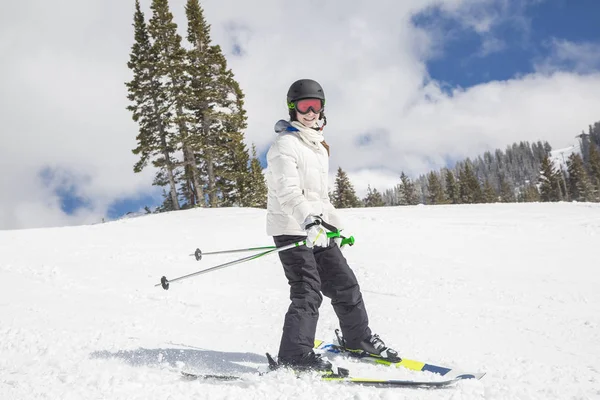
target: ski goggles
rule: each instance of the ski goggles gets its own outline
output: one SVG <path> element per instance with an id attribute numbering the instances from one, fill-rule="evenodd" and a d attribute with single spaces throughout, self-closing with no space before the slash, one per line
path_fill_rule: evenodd
<path id="1" fill-rule="evenodd" d="M 316 114 L 318 114 L 322 111 L 324 107 L 324 103 L 321 99 L 313 98 L 309 98 L 307 99 L 303 99 L 290 103 L 289 106 L 290 109 L 294 109 L 301 114 L 306 114 L 310 111 Z"/>

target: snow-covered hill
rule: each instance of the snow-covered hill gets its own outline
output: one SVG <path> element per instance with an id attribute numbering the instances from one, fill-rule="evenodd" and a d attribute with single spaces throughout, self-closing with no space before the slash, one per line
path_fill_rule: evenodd
<path id="1" fill-rule="evenodd" d="M 428 206 L 343 210 L 348 232 L 356 237 L 356 245 L 344 251 L 360 281 L 373 329 L 406 357 L 488 374 L 479 382 L 465 381 L 453 388 L 440 390 L 388 389 L 343 386 L 278 373 L 253 382 L 223 384 L 182 381 L 177 370 L 239 374 L 249 372 L 265 361 L 264 352 L 277 353 L 283 316 L 288 306 L 288 286 L 275 255 L 172 284 L 169 292 L 155 286 L 163 274 L 171 279 L 242 256 L 206 256 L 199 262 L 189 255 L 199 246 L 204 252 L 233 248 L 272 245 L 264 230 L 265 211 L 252 209 L 202 209 L 142 217 L 89 226 L 0 232 L 0 400 L 74 399 L 457 399 L 600 399 L 600 205 L 563 203 L 460 206 Z M 417 372 L 394 370 L 337 360 L 357 375 L 433 379 Z M 324 301 L 317 336 L 330 340 L 338 324 L 329 303 Z"/>

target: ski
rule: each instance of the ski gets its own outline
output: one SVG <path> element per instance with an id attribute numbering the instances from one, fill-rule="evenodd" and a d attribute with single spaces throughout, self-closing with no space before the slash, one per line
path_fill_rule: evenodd
<path id="1" fill-rule="evenodd" d="M 327 374 L 320 377 L 320 381 L 327 382 L 385 388 L 387 387 L 408 388 L 427 388 L 431 389 L 447 387 L 456 383 L 463 378 L 456 378 L 440 381 L 417 381 L 405 380 L 383 379 L 376 379 L 345 376 L 337 374 Z M 248 382 L 251 381 L 241 376 L 206 374 L 197 374 L 186 372 L 181 372 L 185 380 L 194 380 L 228 382 Z M 259 374 L 260 377 L 265 374 Z"/>
<path id="2" fill-rule="evenodd" d="M 338 378 L 325 376 L 321 379 L 325 381 L 338 382 L 348 384 L 357 384 L 363 386 L 381 387 L 382 388 L 388 387 L 409 388 L 430 388 L 430 389 L 447 387 L 453 385 L 464 378 L 456 378 L 440 381 L 418 381 L 406 380 L 384 379 L 357 378 L 353 377 L 340 377 Z"/>
<path id="3" fill-rule="evenodd" d="M 486 373 L 471 373 L 459 371 L 455 369 L 403 358 L 400 358 L 400 361 L 392 361 L 377 357 L 360 353 L 355 353 L 347 349 L 341 345 L 320 340 L 315 340 L 314 349 L 343 356 L 355 358 L 362 361 L 385 366 L 403 368 L 415 371 L 433 372 L 450 379 L 446 382 L 451 382 L 457 379 L 481 379 Z"/>

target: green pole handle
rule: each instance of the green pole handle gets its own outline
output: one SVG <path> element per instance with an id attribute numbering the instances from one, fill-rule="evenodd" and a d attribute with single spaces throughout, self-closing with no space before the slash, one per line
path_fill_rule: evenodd
<path id="1" fill-rule="evenodd" d="M 355 242 L 355 240 L 353 236 L 351 236 L 347 238 L 343 238 L 342 242 L 342 246 L 345 245 L 353 246 Z"/>
<path id="2" fill-rule="evenodd" d="M 353 246 L 355 242 L 355 240 L 353 236 L 347 237 L 348 238 L 341 236 L 341 231 L 338 231 L 334 232 L 327 232 L 327 237 L 329 238 L 333 238 L 342 237 L 342 241 L 341 244 L 342 246 L 347 245 Z"/>

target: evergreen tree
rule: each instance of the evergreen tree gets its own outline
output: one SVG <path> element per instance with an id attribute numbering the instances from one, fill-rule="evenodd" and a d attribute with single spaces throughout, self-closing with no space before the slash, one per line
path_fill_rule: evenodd
<path id="1" fill-rule="evenodd" d="M 360 206 L 360 201 L 357 196 L 353 186 L 345 171 L 343 171 L 341 167 L 338 167 L 334 187 L 334 191 L 332 195 L 332 203 L 335 208 L 354 208 Z"/>
<path id="2" fill-rule="evenodd" d="M 177 32 L 177 25 L 174 21 L 167 0 L 152 0 L 151 7 L 153 14 L 148 26 L 148 32 L 153 40 L 152 47 L 154 52 L 157 56 L 154 66 L 161 83 L 161 88 L 167 101 L 163 110 L 172 134 L 170 146 L 177 149 L 183 148 L 183 155 L 184 163 L 191 163 L 191 155 L 187 149 L 188 137 L 190 133 L 188 127 L 192 117 L 186 107 L 189 100 L 189 81 L 186 71 L 186 50 L 181 46 L 182 38 Z M 188 205 L 191 206 L 195 203 L 196 199 L 201 197 L 201 193 L 195 193 L 186 189 Z M 184 165 L 179 161 L 171 161 L 166 164 L 167 169 L 174 169 Z M 193 167 L 187 172 L 195 174 Z M 187 175 L 183 174 L 182 179 Z"/>
<path id="3" fill-rule="evenodd" d="M 167 192 L 163 189 L 162 195 L 163 201 L 160 206 L 157 207 L 155 211 L 157 213 L 167 212 L 176 210 L 173 205 L 172 198 Z"/>
<path id="4" fill-rule="evenodd" d="M 583 202 L 584 201 L 591 201 L 593 192 L 591 183 L 587 174 L 582 157 L 576 153 L 572 153 L 567 162 L 569 179 L 569 191 L 571 200 Z"/>
<path id="5" fill-rule="evenodd" d="M 251 180 L 251 184 L 250 186 L 251 192 L 249 196 L 250 199 L 246 206 L 258 208 L 266 208 L 268 192 L 264 175 L 262 171 L 263 169 L 257 156 L 256 148 L 253 144 L 252 149 L 252 157 L 249 168 Z"/>
<path id="6" fill-rule="evenodd" d="M 504 175 L 500 175 L 500 198 L 503 203 L 508 203 L 515 202 L 516 200 L 514 190 L 512 186 L 508 181 Z"/>
<path id="7" fill-rule="evenodd" d="M 542 161 L 539 179 L 540 185 L 540 195 L 541 201 L 550 202 L 562 201 L 562 194 L 560 186 L 560 170 L 558 172 L 547 155 Z"/>
<path id="8" fill-rule="evenodd" d="M 483 201 L 486 203 L 494 203 L 498 201 L 498 196 L 495 189 L 491 184 L 489 180 L 486 180 L 484 184 L 483 193 Z"/>
<path id="9" fill-rule="evenodd" d="M 446 191 L 446 198 L 448 203 L 453 204 L 460 204 L 460 192 L 458 184 L 453 173 L 450 169 L 446 169 L 445 173 Z"/>
<path id="10" fill-rule="evenodd" d="M 187 0 L 186 11 L 188 22 L 188 40 L 192 45 L 192 49 L 187 52 L 188 66 L 188 73 L 190 77 L 190 98 L 187 105 L 195 116 L 196 123 L 193 128 L 196 133 L 192 146 L 195 154 L 203 160 L 199 167 L 203 170 L 206 182 L 209 206 L 215 207 L 221 204 L 244 203 L 245 191 L 251 179 L 248 164 L 244 164 L 250 157 L 243 141 L 243 131 L 247 125 L 246 111 L 244 109 L 244 95 L 232 72 L 227 66 L 227 62 L 219 45 L 211 45 L 210 28 L 205 19 L 198 0 Z"/>
<path id="11" fill-rule="evenodd" d="M 365 207 L 380 207 L 385 206 L 381 193 L 376 189 L 371 189 L 370 185 L 368 185 L 368 188 L 367 195 L 363 200 Z"/>
<path id="12" fill-rule="evenodd" d="M 600 153 L 595 143 L 590 144 L 588 159 L 589 175 L 592 186 L 592 201 L 600 201 Z"/>
<path id="13" fill-rule="evenodd" d="M 540 193 L 537 187 L 538 186 L 536 186 L 532 184 L 528 184 L 525 188 L 523 192 L 523 194 L 522 201 L 527 202 L 539 202 L 541 199 Z"/>
<path id="14" fill-rule="evenodd" d="M 210 28 L 204 17 L 202 8 L 197 0 L 189 0 L 185 7 L 188 24 L 187 31 L 187 40 L 193 47 L 186 52 L 189 78 L 190 76 L 190 96 L 188 100 L 188 107 L 195 118 L 191 128 L 193 134 L 188 141 L 189 151 L 193 153 L 193 160 L 200 160 L 196 167 L 203 179 L 203 187 L 206 188 L 208 205 L 215 208 L 218 204 L 217 181 L 215 169 L 215 164 L 220 154 L 214 154 L 220 150 L 213 137 L 215 133 L 211 131 L 213 122 L 212 111 L 216 102 L 216 76 L 213 57 L 214 52 L 210 43 Z M 221 190 L 228 191 L 227 184 L 222 184 Z M 236 201 L 230 198 L 231 202 Z"/>
<path id="15" fill-rule="evenodd" d="M 211 198 L 210 203 L 210 207 L 227 206 L 248 206 L 252 192 L 252 182 L 250 170 L 250 158 L 246 146 L 242 140 L 240 133 L 228 133 L 232 137 L 235 135 L 240 136 L 235 140 L 229 140 L 222 143 L 219 152 L 227 153 L 227 158 L 223 157 L 220 163 L 216 164 L 213 170 L 215 174 L 215 187 L 216 198 Z"/>
<path id="16" fill-rule="evenodd" d="M 250 156 L 243 141 L 244 137 L 242 132 L 246 127 L 246 113 L 243 107 L 244 103 L 244 96 L 238 84 L 233 78 L 233 74 L 222 64 L 222 74 L 223 84 L 220 89 L 222 97 L 220 104 L 221 111 L 212 113 L 214 120 L 219 122 L 211 128 L 214 140 L 212 144 L 217 146 L 213 150 L 211 159 L 214 164 L 214 170 L 217 182 L 221 176 L 227 175 L 232 178 L 238 190 L 236 195 L 242 199 L 249 194 L 251 180 L 248 161 Z M 235 148 L 235 152 L 226 151 L 227 147 Z M 221 186 L 217 183 L 217 189 L 221 191 Z M 223 193 L 223 198 L 228 197 Z"/>
<path id="17" fill-rule="evenodd" d="M 482 203 L 483 197 L 481 187 L 477 178 L 473 170 L 471 162 L 467 159 L 460 171 L 459 176 L 459 186 L 461 202 L 465 204 Z"/>
<path id="18" fill-rule="evenodd" d="M 133 153 L 140 156 L 140 160 L 134 165 L 134 172 L 141 172 L 150 161 L 153 166 L 164 172 L 166 179 L 157 180 L 164 185 L 170 185 L 170 209 L 180 209 L 175 178 L 175 162 L 173 156 L 176 146 L 176 142 L 172 131 L 168 107 L 169 100 L 163 85 L 161 72 L 157 66 L 160 55 L 157 47 L 153 46 L 150 39 L 149 29 L 146 25 L 144 15 L 140 8 L 139 0 L 136 0 L 134 18 L 135 40 L 127 67 L 133 71 L 133 79 L 126 83 L 128 90 L 128 99 L 133 103 L 126 108 L 133 113 L 133 120 L 139 124 L 139 131 L 136 139 L 138 144 Z"/>
<path id="19" fill-rule="evenodd" d="M 394 206 L 398 205 L 398 200 L 396 188 L 392 188 L 390 189 L 386 189 L 384 193 L 382 195 L 384 202 L 386 206 Z"/>
<path id="20" fill-rule="evenodd" d="M 561 165 L 561 167 L 559 171 L 558 170 L 559 182 L 559 186 L 561 194 L 561 199 L 564 201 L 570 201 L 570 197 L 568 183 L 567 184 L 568 176 L 568 172 L 564 170 Z"/>
<path id="21" fill-rule="evenodd" d="M 428 200 L 429 204 L 442 204 L 446 203 L 444 191 L 438 174 L 432 171 L 428 175 Z"/>
<path id="22" fill-rule="evenodd" d="M 414 183 L 408 177 L 403 171 L 400 176 L 401 184 L 399 191 L 399 205 L 415 205 L 419 204 L 419 201 Z"/>

